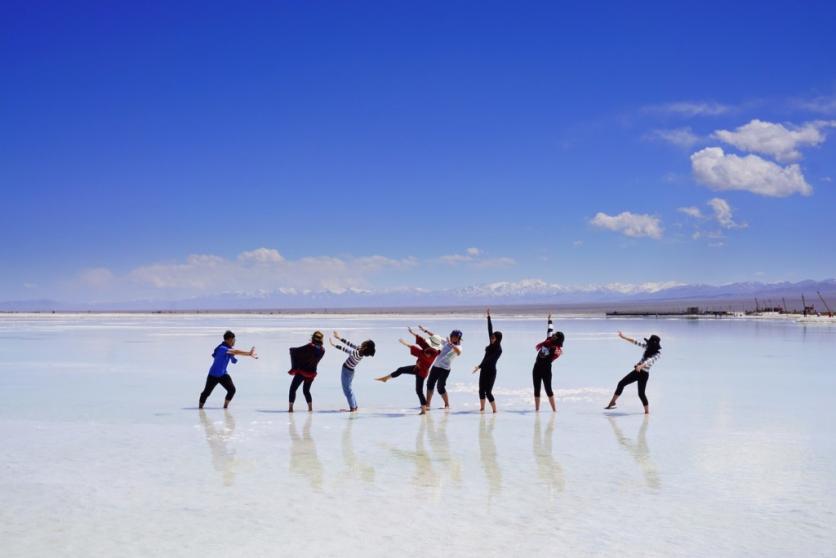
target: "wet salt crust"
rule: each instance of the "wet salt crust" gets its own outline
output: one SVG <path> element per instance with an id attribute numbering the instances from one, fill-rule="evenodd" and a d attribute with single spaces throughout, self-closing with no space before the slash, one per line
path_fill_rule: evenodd
<path id="1" fill-rule="evenodd" d="M 836 539 L 834 407 L 836 328 L 805 327 L 799 324 L 732 321 L 557 319 L 555 324 L 566 333 L 566 352 L 553 366 L 559 413 L 533 413 L 530 384 L 535 345 L 546 332 L 543 317 L 495 317 L 495 324 L 505 335 L 495 391 L 500 413 L 479 415 L 475 374 L 487 337 L 484 320 L 470 317 L 139 316 L 0 316 L 0 389 L 5 399 L 0 414 L 5 446 L 0 458 L 0 535 L 4 556 L 335 556 L 518 555 L 549 552 L 572 556 L 831 556 Z M 464 330 L 464 355 L 455 361 L 448 385 L 453 409 L 419 417 L 411 377 L 380 384 L 371 379 L 411 361 L 397 339 L 419 321 L 434 331 Z M 336 411 L 346 407 L 338 379 L 344 354 L 329 349 L 312 388 L 316 412 L 286 414 L 288 347 L 304 343 L 313 329 L 336 330 L 351 340 L 376 339 L 378 354 L 361 362 L 353 382 L 362 412 L 352 415 Z M 222 411 L 223 388 L 217 387 L 202 414 L 195 409 L 214 347 L 227 327 L 237 332 L 239 349 L 257 345 L 261 360 L 242 359 L 229 369 L 239 390 L 228 412 Z M 652 370 L 648 390 L 652 415 L 645 419 L 634 386 L 627 387 L 615 411 L 602 410 L 617 382 L 641 356 L 638 349 L 614 337 L 618 329 L 633 336 L 660 334 L 664 356 Z"/>

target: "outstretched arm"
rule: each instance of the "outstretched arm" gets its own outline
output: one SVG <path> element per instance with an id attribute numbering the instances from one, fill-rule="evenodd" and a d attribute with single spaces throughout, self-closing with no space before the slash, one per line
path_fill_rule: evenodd
<path id="1" fill-rule="evenodd" d="M 405 346 L 412 348 L 413 346 L 414 345 L 410 343 L 401 338 L 400 340 L 399 338 L 399 342 Z"/>
<path id="2" fill-rule="evenodd" d="M 617 335 L 629 343 L 632 343 L 633 345 L 637 345 L 644 348 L 645 344 L 632 338 L 633 337 L 628 337 L 619 331 Z"/>
<path id="3" fill-rule="evenodd" d="M 419 329 L 425 333 L 430 336 L 434 335 L 434 333 L 429 330 L 422 325 L 418 325 Z"/>
<path id="4" fill-rule="evenodd" d="M 360 349 L 358 347 L 341 336 L 338 331 L 333 331 L 333 337 L 342 343 L 347 347 L 354 349 Z M 332 342 L 332 345 L 338 348 L 342 348 L 335 345 Z M 350 352 L 349 350 L 345 352 Z"/>
<path id="5" fill-rule="evenodd" d="M 486 312 L 488 330 L 489 338 L 493 336 L 493 330 L 491 318 L 490 311 L 488 308 Z"/>
<path id="6" fill-rule="evenodd" d="M 248 356 L 257 359 L 258 357 L 255 351 L 254 345 L 249 351 L 244 351 L 233 349 L 228 349 L 227 354 L 234 356 Z"/>

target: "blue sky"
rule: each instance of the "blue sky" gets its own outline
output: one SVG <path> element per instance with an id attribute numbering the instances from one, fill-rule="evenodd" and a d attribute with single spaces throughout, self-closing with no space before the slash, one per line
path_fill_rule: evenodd
<path id="1" fill-rule="evenodd" d="M 8 247 L 0 283 L 4 300 L 44 298 L 82 301 L 180 297 L 234 290 L 421 287 L 430 289 L 535 278 L 558 284 L 773 281 L 834 277 L 836 192 L 836 7 L 829 3 L 576 4 L 448 1 L 435 3 L 349 2 L 278 2 L 268 6 L 214 3 L 14 3 L 6 8 L 0 50 L 5 85 L 0 92 L 0 186 L 7 204 L 0 227 Z"/>

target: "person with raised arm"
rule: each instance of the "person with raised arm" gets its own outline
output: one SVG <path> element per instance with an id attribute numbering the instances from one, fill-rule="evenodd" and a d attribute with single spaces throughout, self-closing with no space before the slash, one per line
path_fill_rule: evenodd
<path id="1" fill-rule="evenodd" d="M 626 386 L 634 382 L 638 383 L 638 395 L 644 407 L 644 413 L 649 415 L 649 404 L 645 392 L 647 383 L 649 379 L 649 369 L 661 358 L 661 340 L 659 336 L 655 334 L 641 341 L 625 336 L 620 330 L 617 335 L 624 340 L 645 349 L 640 361 L 634 365 L 633 370 L 618 382 L 617 387 L 611 400 L 605 409 L 612 409 L 616 407 L 616 402 Z"/>
<path id="2" fill-rule="evenodd" d="M 315 331 L 312 335 L 311 340 L 308 344 L 298 347 L 290 348 L 291 368 L 287 373 L 294 376 L 289 391 L 289 407 L 288 412 L 293 412 L 296 395 L 299 386 L 303 385 L 303 394 L 306 400 L 309 412 L 313 412 L 312 403 L 312 397 L 310 391 L 312 383 L 317 375 L 317 365 L 324 355 L 325 350 L 323 346 L 324 334 L 320 331 Z"/>
<path id="3" fill-rule="evenodd" d="M 424 381 L 428 377 L 431 366 L 440 352 L 435 339 L 425 340 L 410 327 L 408 330 L 415 338 L 416 344 L 412 344 L 400 338 L 399 342 L 409 348 L 411 353 L 417 359 L 415 364 L 401 367 L 387 375 L 375 379 L 384 383 L 403 374 L 415 375 L 415 390 L 421 406 L 421 415 L 426 414 L 428 407 L 428 402 L 424 395 Z"/>
<path id="4" fill-rule="evenodd" d="M 217 346 L 212 353 L 213 363 L 209 370 L 204 390 L 199 397 L 199 409 L 203 409 L 205 402 L 217 384 L 221 384 L 226 390 L 226 394 L 223 407 L 225 410 L 237 392 L 231 377 L 227 371 L 228 362 L 237 363 L 236 356 L 246 356 L 258 359 L 254 346 L 248 351 L 237 350 L 233 348 L 236 340 L 233 332 L 228 330 L 224 334 L 222 343 Z"/>
<path id="5" fill-rule="evenodd" d="M 534 389 L 535 410 L 539 412 L 540 404 L 541 384 L 545 389 L 552 411 L 556 412 L 556 405 L 552 387 L 552 363 L 562 355 L 565 336 L 561 331 L 554 332 L 551 314 L 548 315 L 547 335 L 546 339 L 536 345 L 537 354 L 532 373 Z"/>
<path id="6" fill-rule="evenodd" d="M 490 310 L 487 308 L 486 313 L 489 343 L 485 348 L 485 353 L 481 363 L 474 368 L 473 373 L 479 370 L 479 388 L 480 412 L 484 412 L 485 408 L 485 399 L 487 398 L 491 406 L 493 413 L 498 412 L 492 391 L 496 378 L 497 370 L 496 368 L 497 362 L 502 353 L 501 341 L 503 336 L 500 331 L 494 332 L 491 319 Z"/>
<path id="7" fill-rule="evenodd" d="M 343 364 L 341 374 L 341 380 L 343 391 L 348 403 L 350 412 L 356 412 L 358 408 L 357 401 L 352 388 L 354 374 L 356 367 L 363 358 L 367 356 L 373 357 L 376 352 L 375 344 L 373 340 L 367 340 L 362 342 L 360 346 L 355 345 L 339 335 L 338 331 L 333 331 L 333 337 L 338 340 L 341 344 L 336 344 L 333 339 L 328 338 L 331 345 L 349 355 Z"/>
<path id="8" fill-rule="evenodd" d="M 434 391 L 436 387 L 444 402 L 444 408 L 449 410 L 450 406 L 446 388 L 446 383 L 450 373 L 453 359 L 462 353 L 461 345 L 462 333 L 460 330 L 453 330 L 446 341 L 423 326 L 419 325 L 420 330 L 425 333 L 437 344 L 441 345 L 440 353 L 436 359 L 431 369 L 427 382 L 427 407 L 429 410 Z"/>

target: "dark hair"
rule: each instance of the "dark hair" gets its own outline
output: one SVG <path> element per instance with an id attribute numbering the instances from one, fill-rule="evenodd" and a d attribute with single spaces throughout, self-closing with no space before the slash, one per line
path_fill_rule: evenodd
<path id="1" fill-rule="evenodd" d="M 660 344 L 661 340 L 659 336 L 654 334 L 649 337 L 644 339 L 646 344 L 646 348 L 643 355 L 643 359 L 651 358 L 657 354 L 661 351 L 661 346 Z"/>
<path id="2" fill-rule="evenodd" d="M 226 341 L 230 339 L 235 338 L 235 334 L 232 331 L 228 330 L 224 333 L 223 338 Z"/>
<path id="3" fill-rule="evenodd" d="M 490 343 L 486 346 L 485 351 L 489 353 L 492 353 L 496 351 L 501 351 L 502 332 L 496 330 L 493 334 L 495 341 L 494 343 Z"/>
<path id="4" fill-rule="evenodd" d="M 376 354 L 376 349 L 375 344 L 373 340 L 365 340 L 361 345 L 361 352 L 362 356 L 368 356 L 372 357 Z"/>
<path id="5" fill-rule="evenodd" d="M 554 339 L 555 343 L 558 347 L 562 347 L 564 343 L 565 337 L 564 333 L 560 331 L 558 331 L 553 334 L 552 339 Z"/>

